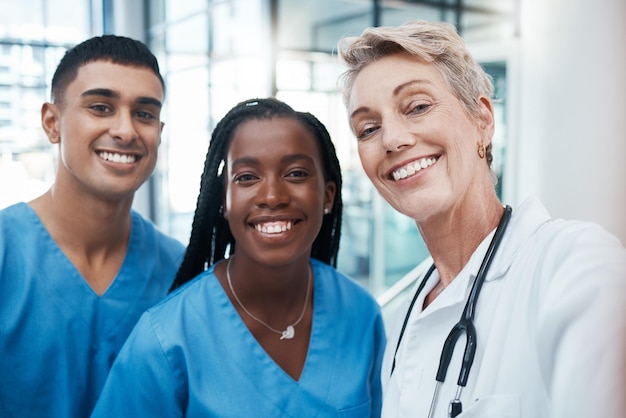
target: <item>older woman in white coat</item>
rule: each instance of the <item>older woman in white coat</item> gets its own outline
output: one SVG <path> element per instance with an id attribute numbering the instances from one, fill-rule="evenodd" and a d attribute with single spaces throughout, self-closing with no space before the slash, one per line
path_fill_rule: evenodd
<path id="1" fill-rule="evenodd" d="M 364 171 L 379 192 L 396 210 L 414 219 L 430 253 L 414 291 L 392 329 L 383 364 L 383 417 L 569 417 L 625 417 L 626 343 L 626 251 L 620 241 L 596 224 L 552 219 L 538 199 L 530 198 L 514 210 L 502 204 L 496 195 L 491 167 L 491 144 L 494 128 L 491 79 L 472 57 L 453 27 L 448 24 L 412 21 L 398 27 L 367 28 L 360 36 L 340 40 L 339 55 L 348 68 L 341 78 L 345 102 Z"/>

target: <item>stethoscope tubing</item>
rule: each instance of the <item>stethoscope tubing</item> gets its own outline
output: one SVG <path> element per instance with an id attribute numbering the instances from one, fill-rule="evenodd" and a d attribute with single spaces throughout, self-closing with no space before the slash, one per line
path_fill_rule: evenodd
<path id="1" fill-rule="evenodd" d="M 465 388 L 475 355 L 477 342 L 476 330 L 474 324 L 474 318 L 479 295 L 492 261 L 499 246 L 509 222 L 512 210 L 510 206 L 506 206 L 498 226 L 483 259 L 462 314 L 460 319 L 454 326 L 450 332 L 444 344 L 436 377 L 436 380 L 443 383 L 447 372 L 456 343 L 464 332 L 466 336 L 466 344 L 462 364 L 457 384 Z"/>
<path id="2" fill-rule="evenodd" d="M 462 389 L 466 386 L 474 359 L 477 346 L 477 337 L 474 322 L 476 307 L 481 290 L 494 257 L 502 241 L 512 214 L 512 208 L 506 205 L 498 225 L 477 274 L 459 321 L 453 326 L 444 343 L 436 376 L 437 382 L 428 417 L 433 416 L 438 396 L 439 389 L 445 380 L 446 376 L 456 344 L 461 335 L 466 334 L 466 343 L 461 368 L 457 382 L 458 387 L 455 398 L 450 402 L 449 417 L 455 417 L 462 412 L 462 405 L 460 399 Z M 394 355 L 390 374 L 394 373 L 396 362 L 396 356 L 408 323 L 411 313 L 418 298 L 436 267 L 433 263 L 422 280 L 410 303 L 401 328 Z"/>

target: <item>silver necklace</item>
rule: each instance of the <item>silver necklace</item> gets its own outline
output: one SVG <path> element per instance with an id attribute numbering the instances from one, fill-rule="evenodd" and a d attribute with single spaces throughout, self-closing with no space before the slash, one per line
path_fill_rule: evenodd
<path id="1" fill-rule="evenodd" d="M 282 332 L 272 327 L 265 322 L 254 315 L 249 311 L 246 308 L 242 303 L 235 292 L 233 287 L 230 272 L 232 258 L 228 260 L 226 274 L 229 287 L 235 299 L 243 311 L 250 317 L 264 326 L 271 331 L 281 336 L 279 340 L 292 339 L 295 335 L 295 328 L 300 322 L 303 319 L 307 306 L 311 288 L 312 273 L 310 267 L 308 278 L 307 289 L 303 308 L 301 313 L 297 320 L 292 324 L 287 326 L 285 330 Z"/>

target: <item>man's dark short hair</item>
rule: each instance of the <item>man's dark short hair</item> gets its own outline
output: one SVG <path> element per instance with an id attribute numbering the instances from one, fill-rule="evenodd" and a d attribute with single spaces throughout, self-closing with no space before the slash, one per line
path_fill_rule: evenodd
<path id="1" fill-rule="evenodd" d="M 150 68 L 158 78 L 165 93 L 165 84 L 156 58 L 146 45 L 139 41 L 127 37 L 112 35 L 103 35 L 91 38 L 75 46 L 67 51 L 58 65 L 52 79 L 51 98 L 53 102 L 61 100 L 67 87 L 76 77 L 80 67 L 88 63 L 96 61 L 109 61 L 116 64 L 146 68 Z"/>

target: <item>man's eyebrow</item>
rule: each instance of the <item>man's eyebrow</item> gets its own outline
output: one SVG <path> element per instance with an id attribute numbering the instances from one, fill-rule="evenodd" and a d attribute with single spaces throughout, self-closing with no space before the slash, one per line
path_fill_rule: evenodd
<path id="1" fill-rule="evenodd" d="M 97 96 L 101 96 L 110 98 L 119 99 L 120 97 L 119 93 L 107 88 L 95 88 L 84 91 L 81 95 L 81 97 Z M 162 102 L 154 97 L 142 96 L 136 99 L 136 103 L 144 105 L 150 105 L 162 108 Z"/>
<path id="2" fill-rule="evenodd" d="M 102 88 L 93 88 L 95 89 L 91 89 L 84 91 L 81 95 L 81 97 L 96 96 L 101 96 L 113 98 L 118 98 L 120 97 L 118 93 L 110 89 Z"/>
<path id="3" fill-rule="evenodd" d="M 139 97 L 136 102 L 139 104 L 148 105 L 152 105 L 161 108 L 162 106 L 162 102 L 155 98 L 151 97 Z"/>

